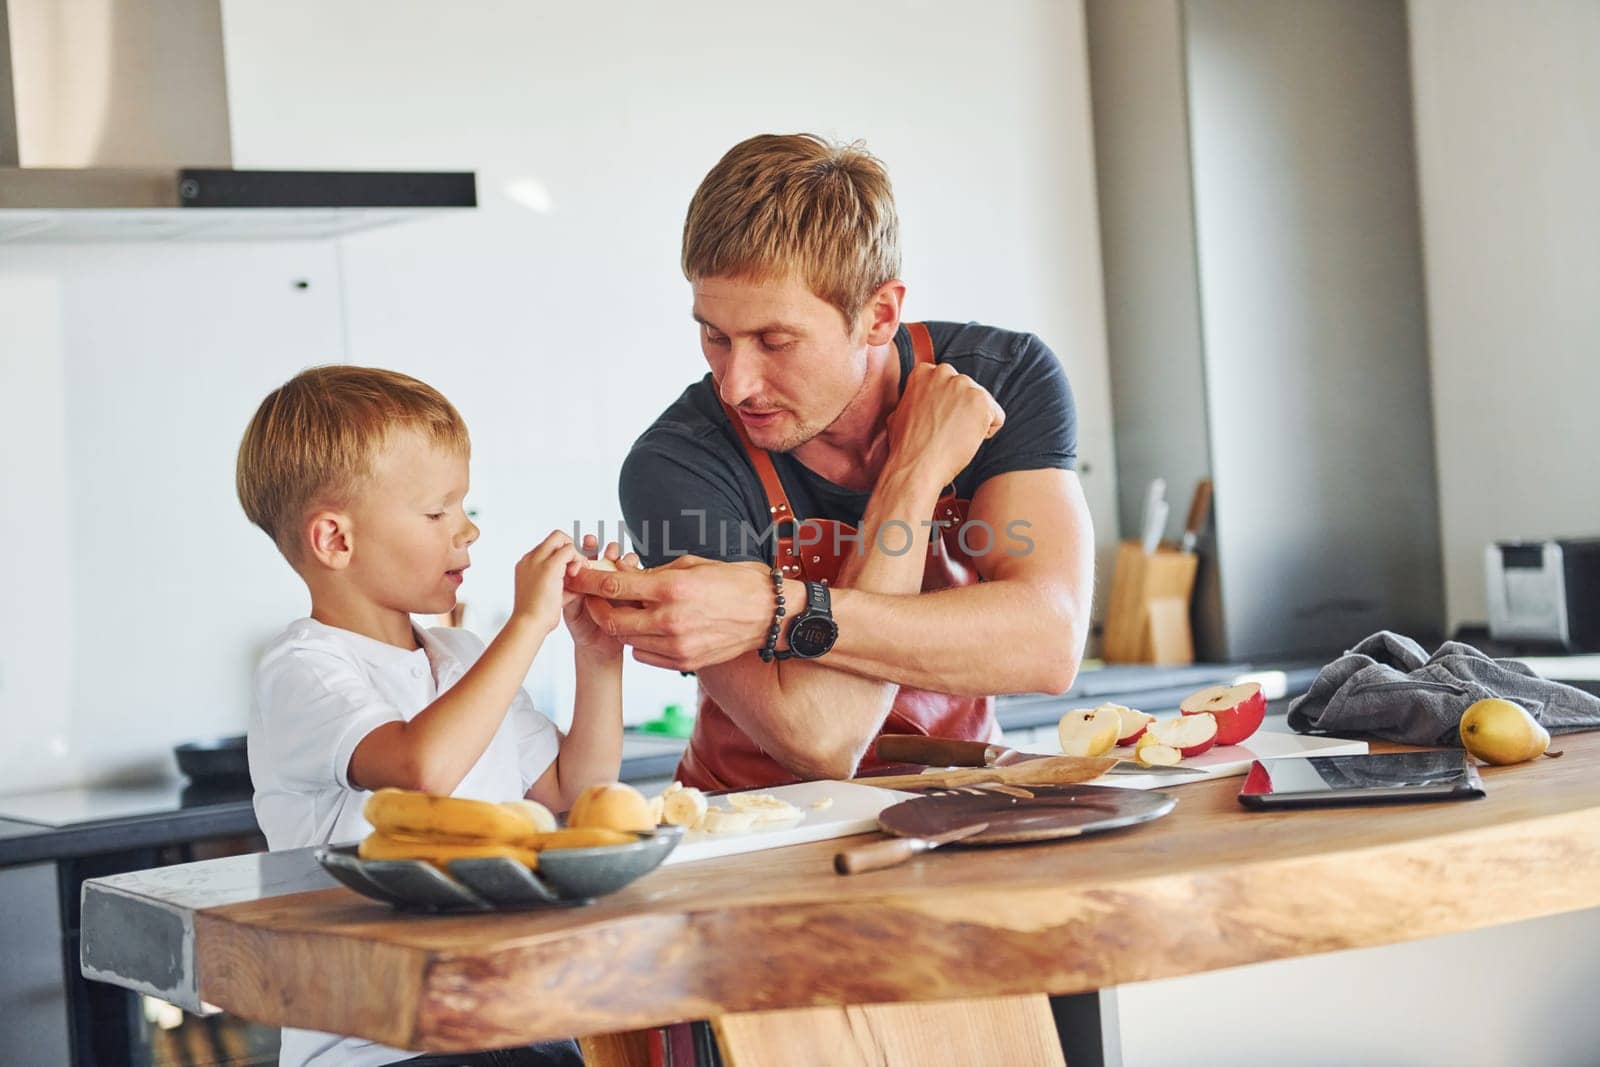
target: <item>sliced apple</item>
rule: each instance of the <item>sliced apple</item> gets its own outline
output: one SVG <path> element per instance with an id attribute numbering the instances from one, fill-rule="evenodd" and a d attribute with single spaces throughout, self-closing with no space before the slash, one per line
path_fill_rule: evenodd
<path id="1" fill-rule="evenodd" d="M 1058 735 L 1063 755 L 1082 757 L 1098 757 L 1109 751 L 1116 743 L 1121 727 L 1121 717 L 1109 704 L 1090 709 L 1074 709 L 1064 714 L 1058 725 Z"/>
<path id="2" fill-rule="evenodd" d="M 1159 742 L 1147 731 L 1143 731 L 1135 749 L 1135 758 L 1142 766 L 1175 766 L 1182 760 L 1182 753 L 1177 749 Z"/>
<path id="3" fill-rule="evenodd" d="M 1155 721 L 1156 716 L 1126 706 L 1114 704 L 1107 704 L 1101 706 L 1115 709 L 1119 717 L 1120 723 L 1119 735 L 1116 741 L 1117 746 L 1133 746 L 1145 732 L 1149 724 Z"/>
<path id="4" fill-rule="evenodd" d="M 1179 711 L 1186 716 L 1211 714 L 1217 722 L 1216 745 L 1238 745 L 1251 736 L 1261 726 L 1266 712 L 1267 702 L 1261 686 L 1254 682 L 1228 686 L 1214 686 L 1190 695 L 1181 702 Z"/>
<path id="5" fill-rule="evenodd" d="M 1216 742 L 1218 730 L 1217 721 L 1211 714 L 1202 712 L 1154 722 L 1149 725 L 1140 743 L 1147 742 L 1177 749 L 1183 758 L 1190 758 L 1209 750 Z"/>

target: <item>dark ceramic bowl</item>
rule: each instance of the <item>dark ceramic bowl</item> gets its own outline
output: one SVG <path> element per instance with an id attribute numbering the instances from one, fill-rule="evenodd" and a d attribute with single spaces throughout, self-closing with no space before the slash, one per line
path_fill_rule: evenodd
<path id="1" fill-rule="evenodd" d="M 660 865 L 683 836 L 683 828 L 663 826 L 630 844 L 574 849 L 546 850 L 540 854 L 537 871 L 509 858 L 451 860 L 448 875 L 426 862 L 415 860 L 360 860 L 356 844 L 317 848 L 314 858 L 340 882 L 361 894 L 390 904 L 399 910 L 438 912 L 519 910 L 544 907 L 580 905 L 619 890 Z"/>

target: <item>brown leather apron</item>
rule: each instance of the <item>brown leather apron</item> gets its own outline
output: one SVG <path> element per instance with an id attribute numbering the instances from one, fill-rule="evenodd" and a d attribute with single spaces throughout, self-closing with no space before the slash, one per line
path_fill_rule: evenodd
<path id="1" fill-rule="evenodd" d="M 785 577 L 834 584 L 848 552 L 855 551 L 854 528 L 831 520 L 796 518 L 769 454 L 753 444 L 736 412 L 724 409 L 763 485 L 771 517 L 777 525 L 776 560 Z M 703 789 L 748 788 L 792 783 L 799 780 L 765 752 L 702 689 L 694 731 L 676 774 L 683 784 Z M 990 741 L 999 740 L 1000 732 L 993 713 L 993 698 L 956 696 L 901 686 L 880 732 Z M 955 498 L 953 489 L 941 497 L 934 512 L 941 536 L 930 539 L 922 586 L 923 592 L 972 584 L 978 579 L 972 560 L 960 544 L 958 533 L 967 515 L 969 502 Z M 930 335 L 923 323 L 907 323 L 917 363 L 932 363 L 935 357 Z M 869 753 L 857 773 L 883 767 Z"/>

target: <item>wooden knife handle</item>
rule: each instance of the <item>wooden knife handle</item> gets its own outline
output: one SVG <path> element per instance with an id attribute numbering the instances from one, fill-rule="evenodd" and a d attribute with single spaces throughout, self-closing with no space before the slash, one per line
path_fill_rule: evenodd
<path id="1" fill-rule="evenodd" d="M 1198 480 L 1185 525 L 1185 532 L 1198 535 L 1202 533 L 1208 519 L 1213 488 L 1211 479 L 1206 478 Z"/>
<path id="2" fill-rule="evenodd" d="M 982 767 L 987 764 L 991 746 L 980 741 L 935 738 L 919 735 L 887 734 L 879 737 L 876 747 L 877 758 L 885 762 L 899 762 L 938 766 Z"/>
<path id="3" fill-rule="evenodd" d="M 836 854 L 834 864 L 837 873 L 844 875 L 880 870 L 901 864 L 927 849 L 927 842 L 920 838 L 891 838 L 843 850 Z"/>

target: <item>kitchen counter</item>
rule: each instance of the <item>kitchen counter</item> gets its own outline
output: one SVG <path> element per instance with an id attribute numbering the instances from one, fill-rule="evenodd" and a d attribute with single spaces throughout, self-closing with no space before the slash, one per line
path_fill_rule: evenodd
<path id="1" fill-rule="evenodd" d="M 941 851 L 898 868 L 845 879 L 831 872 L 834 841 L 669 867 L 589 907 L 548 912 L 425 918 L 406 916 L 329 883 L 306 851 L 208 862 L 89 881 L 85 886 L 84 961 L 87 974 L 194 1006 L 202 1000 L 259 1021 L 362 1035 L 386 1043 L 441 1051 L 503 1045 L 564 1035 L 605 1035 L 688 1018 L 712 1018 L 725 1048 L 754 1056 L 800 1043 L 823 1062 L 817 1042 L 877 1041 L 925 1050 L 976 1038 L 1027 1062 L 1061 1062 L 1043 1035 L 1051 1016 L 1044 994 L 1077 994 L 1128 983 L 1484 928 L 1600 906 L 1600 736 L 1600 732 L 1563 736 L 1564 758 L 1482 770 L 1489 796 L 1477 802 L 1249 813 L 1236 804 L 1237 780 L 1172 786 L 1180 802 L 1171 816 L 1127 832 L 1030 847 Z M 1248 1059 L 1248 1034 L 1241 1029 L 1237 1053 Z"/>
<path id="2" fill-rule="evenodd" d="M 176 780 L 147 786 L 79 788 L 0 796 L 0 868 L 139 848 L 186 844 L 206 840 L 258 834 L 249 788 L 203 789 Z M 1024 695 L 997 698 L 997 717 L 1008 734 L 1056 723 L 1067 708 L 1106 701 L 1130 704 L 1155 713 L 1172 713 L 1183 696 L 1207 685 L 1229 681 L 1247 668 L 1236 665 L 1192 665 L 1177 668 L 1128 665 L 1085 671 L 1070 692 L 1062 696 Z M 679 738 L 629 732 L 624 741 L 621 780 L 640 783 L 669 781 L 686 742 Z M 1284 669 L 1290 695 L 1305 691 L 1317 669 L 1297 663 Z"/>

